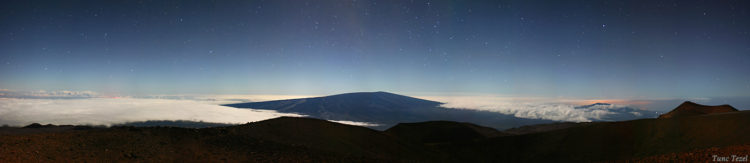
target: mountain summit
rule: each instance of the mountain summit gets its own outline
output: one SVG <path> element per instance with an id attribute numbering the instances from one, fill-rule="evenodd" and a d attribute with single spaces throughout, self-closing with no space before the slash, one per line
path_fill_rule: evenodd
<path id="1" fill-rule="evenodd" d="M 332 109 L 345 109 L 349 111 L 356 110 L 364 111 L 365 110 L 390 111 L 405 109 L 411 109 L 427 107 L 434 107 L 443 103 L 405 96 L 386 92 L 357 92 L 355 93 L 349 93 L 320 97 L 281 100 L 232 104 L 224 105 L 226 106 L 242 108 L 267 109 L 271 109 L 288 112 L 313 113 L 321 110 L 338 111 L 343 111 L 341 110 L 329 110 Z"/>
<path id="2" fill-rule="evenodd" d="M 405 96 L 386 92 L 358 92 L 354 93 L 349 93 L 320 97 L 282 100 L 233 104 L 224 105 L 229 107 L 275 110 L 280 112 L 293 113 L 297 113 L 324 119 L 343 120 L 371 122 L 382 122 L 384 118 L 404 120 L 411 121 L 418 117 L 417 112 L 421 112 L 425 110 L 437 107 L 443 103 Z"/>
<path id="3" fill-rule="evenodd" d="M 578 109 L 585 108 L 589 108 L 597 106 L 612 106 L 612 104 L 606 103 L 593 103 L 595 104 L 585 105 L 574 107 Z"/>
<path id="4" fill-rule="evenodd" d="M 729 105 L 725 105 L 711 106 L 703 105 L 691 102 L 692 101 L 686 101 L 671 111 L 665 114 L 660 115 L 658 118 L 663 119 L 661 118 L 666 118 L 683 117 L 701 115 L 718 113 L 731 112 L 735 112 L 739 110 Z"/>

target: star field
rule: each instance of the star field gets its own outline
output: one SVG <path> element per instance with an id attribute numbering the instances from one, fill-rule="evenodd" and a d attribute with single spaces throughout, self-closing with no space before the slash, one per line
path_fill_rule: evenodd
<path id="1" fill-rule="evenodd" d="M 0 10 L 0 88 L 18 90 L 88 90 L 115 95 L 178 94 L 192 93 L 215 94 L 257 93 L 326 94 L 360 91 L 416 92 L 430 94 L 476 93 L 527 96 L 590 98 L 658 98 L 663 97 L 750 96 L 750 4 L 746 1 L 420 1 L 370 1 L 366 0 L 318 1 L 3 1 Z"/>

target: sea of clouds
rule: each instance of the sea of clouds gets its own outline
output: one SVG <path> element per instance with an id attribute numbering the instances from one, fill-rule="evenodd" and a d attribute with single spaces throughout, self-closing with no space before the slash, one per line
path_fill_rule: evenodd
<path id="1" fill-rule="evenodd" d="M 583 108 L 582 105 L 594 104 L 594 100 L 561 99 L 541 98 L 498 97 L 496 96 L 422 96 L 419 98 L 443 102 L 442 107 L 456 109 L 463 109 L 488 111 L 511 115 L 521 118 L 537 119 L 541 119 L 558 121 L 581 122 L 587 122 L 604 120 L 608 117 L 617 114 L 632 114 L 635 116 L 641 116 L 639 112 L 633 112 L 621 113 L 614 110 L 631 106 L 619 104 L 603 105 L 599 105 Z M 653 118 L 651 117 L 643 117 L 646 118 Z"/>
<path id="2" fill-rule="evenodd" d="M 108 125 L 153 120 L 183 120 L 237 124 L 259 121 L 284 116 L 305 116 L 297 114 L 281 113 L 269 110 L 265 110 L 227 107 L 220 104 L 314 97 L 310 95 L 153 95 L 147 96 L 113 97 L 104 96 L 90 91 L 31 91 L 23 92 L 0 89 L 0 125 L 23 126 L 33 123 L 67 125 Z M 496 112 L 522 118 L 577 122 L 586 122 L 604 120 L 608 117 L 618 116 L 624 114 L 631 114 L 636 117 L 641 117 L 642 109 L 635 112 L 622 112 L 622 107 L 641 108 L 627 105 L 628 101 L 606 100 L 592 100 L 541 98 L 530 98 L 491 96 L 417 96 L 417 98 L 443 102 L 442 107 L 453 109 L 466 109 Z M 333 121 L 346 124 L 364 126 L 377 126 L 378 124 L 364 122 L 342 121 Z M 601 102 L 613 101 L 626 104 L 600 105 L 584 108 L 580 106 Z M 682 100 L 661 100 L 666 102 L 664 108 L 677 106 Z"/>
<path id="3" fill-rule="evenodd" d="M 280 113 L 268 110 L 240 109 L 195 101 L 187 100 L 153 99 L 125 98 L 96 98 L 74 99 L 34 99 L 12 98 L 0 98 L 0 123 L 12 126 L 23 126 L 33 123 L 67 125 L 110 125 L 131 122 L 154 120 L 185 120 L 237 124 L 264 120 L 284 116 L 303 116 L 295 114 Z"/>
<path id="4" fill-rule="evenodd" d="M 221 104 L 311 97 L 307 95 L 157 95 L 126 97 L 113 97 L 103 96 L 91 91 L 14 91 L 0 88 L 0 125 L 23 126 L 34 123 L 64 125 L 102 125 L 109 126 L 117 124 L 155 120 L 183 120 L 233 124 L 240 124 L 265 120 L 283 116 L 301 117 L 306 115 L 284 113 L 268 110 L 226 107 Z M 377 126 L 378 124 L 364 122 L 346 121 L 331 121 L 339 123 L 362 126 Z"/>

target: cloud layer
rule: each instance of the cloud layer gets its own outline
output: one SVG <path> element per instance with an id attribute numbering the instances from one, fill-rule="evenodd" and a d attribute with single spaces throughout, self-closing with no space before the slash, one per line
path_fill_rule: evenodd
<path id="1" fill-rule="evenodd" d="M 632 109 L 627 106 L 619 105 L 600 105 L 588 107 L 580 107 L 580 104 L 588 100 L 551 99 L 537 98 L 524 98 L 504 97 L 482 96 L 430 96 L 421 98 L 443 102 L 443 107 L 457 109 L 466 109 L 488 111 L 511 115 L 521 118 L 540 119 L 560 121 L 582 122 L 616 120 L 622 119 L 610 119 L 610 117 L 623 117 L 625 113 L 629 117 L 634 117 L 651 118 L 645 117 L 638 111 L 631 111 L 637 109 Z M 629 112 L 622 112 L 626 110 Z"/>
<path id="2" fill-rule="evenodd" d="M 273 100 L 294 99 L 299 98 L 316 97 L 313 95 L 265 95 L 261 94 L 247 95 L 191 95 L 160 95 L 138 96 L 134 97 L 136 98 L 159 99 L 187 100 L 199 101 L 214 104 L 228 104 L 237 103 L 250 102 L 269 101 Z"/>
<path id="3" fill-rule="evenodd" d="M 305 95 L 164 95 L 118 98 L 102 98 L 94 92 L 86 91 L 33 91 L 23 92 L 0 89 L 0 125 L 5 124 L 16 126 L 21 126 L 33 123 L 53 124 L 94 125 L 109 125 L 128 122 L 155 120 L 188 120 L 221 123 L 243 123 L 263 120 L 283 116 L 304 116 L 302 115 L 281 113 L 267 110 L 243 109 L 222 106 L 218 104 L 310 97 Z M 446 108 L 479 110 L 497 112 L 523 118 L 579 122 L 619 120 L 624 120 L 638 118 L 649 118 L 655 113 L 624 105 L 596 105 L 588 107 L 581 107 L 581 105 L 590 104 L 594 102 L 611 102 L 618 103 L 618 100 L 584 100 L 482 96 L 421 96 L 420 98 L 442 102 Z M 365 122 L 333 121 L 346 124 L 364 126 L 375 126 L 379 125 Z"/>
<path id="4" fill-rule="evenodd" d="M 363 122 L 352 121 L 338 120 L 327 120 L 329 121 L 344 124 L 350 125 L 361 126 L 370 127 L 381 126 L 382 124 L 373 123 Z"/>
<path id="5" fill-rule="evenodd" d="M 295 114 L 280 113 L 273 111 L 249 109 L 239 109 L 195 101 L 185 100 L 151 99 L 123 98 L 119 99 L 97 98 L 73 99 L 33 99 L 11 98 L 0 98 L 0 125 L 5 124 L 13 126 L 22 126 L 34 123 L 50 124 L 93 125 L 109 125 L 127 122 L 154 120 L 187 120 L 222 123 L 243 123 L 263 120 L 283 116 L 302 116 Z"/>

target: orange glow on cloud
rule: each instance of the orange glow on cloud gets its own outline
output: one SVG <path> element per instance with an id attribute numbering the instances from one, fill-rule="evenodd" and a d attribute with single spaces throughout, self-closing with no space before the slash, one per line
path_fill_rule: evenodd
<path id="1" fill-rule="evenodd" d="M 650 101 L 640 100 L 632 100 L 614 99 L 598 99 L 594 100 L 583 100 L 575 103 L 581 105 L 586 105 L 596 103 L 605 103 L 621 105 L 646 105 L 651 103 Z"/>

